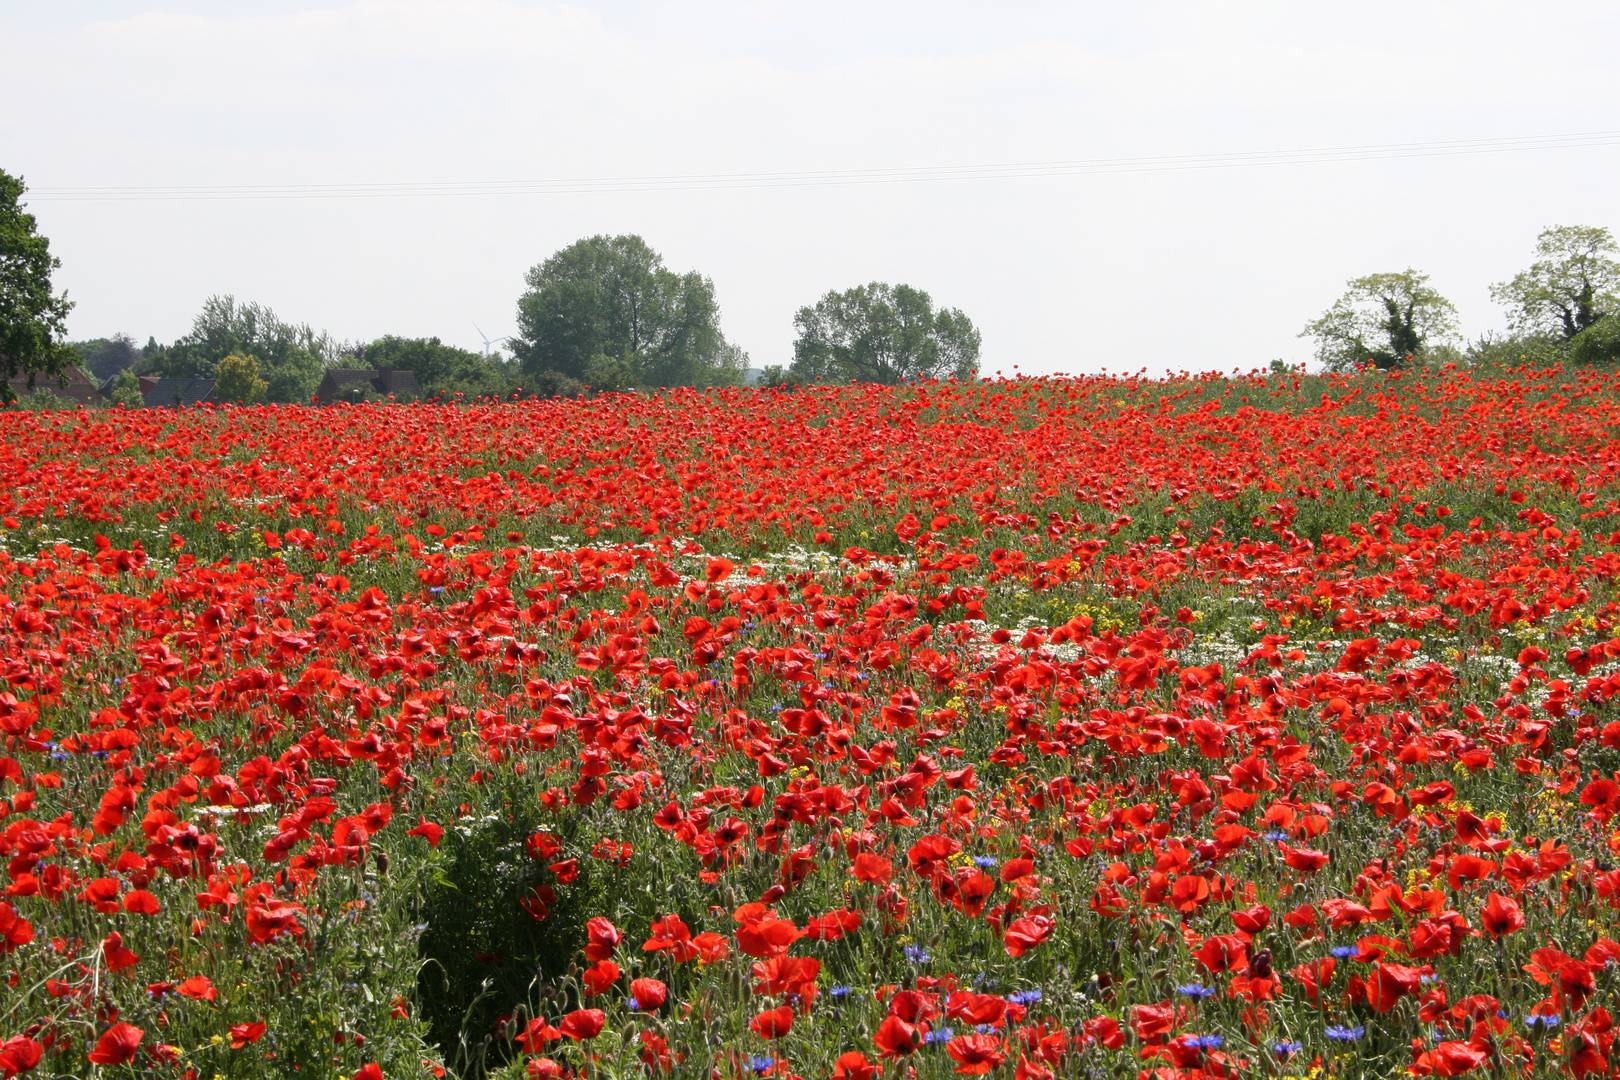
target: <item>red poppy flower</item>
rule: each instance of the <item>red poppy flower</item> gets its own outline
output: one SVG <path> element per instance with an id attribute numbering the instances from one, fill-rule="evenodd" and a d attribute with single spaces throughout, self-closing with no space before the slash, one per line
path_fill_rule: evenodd
<path id="1" fill-rule="evenodd" d="M 1378 1013 L 1388 1013 L 1402 997 L 1419 991 L 1423 970 L 1401 965 L 1380 962 L 1376 966 L 1373 977 L 1367 984 L 1367 1002 Z"/>
<path id="2" fill-rule="evenodd" d="M 738 948 L 749 956 L 765 958 L 785 953 L 792 944 L 805 934 L 790 921 L 782 919 L 763 904 L 753 903 L 739 907 L 734 916 L 740 926 L 736 933 Z"/>
<path id="3" fill-rule="evenodd" d="M 892 1014 L 885 1018 L 874 1033 L 873 1040 L 881 1058 L 908 1056 L 922 1044 L 923 1032 L 919 1027 Z"/>
<path id="4" fill-rule="evenodd" d="M 1606 822 L 1620 810 L 1620 786 L 1614 779 L 1599 779 L 1591 782 L 1583 790 L 1580 797 L 1581 804 L 1592 807 L 1591 813 L 1600 821 Z"/>
<path id="5" fill-rule="evenodd" d="M 232 1049 L 241 1049 L 262 1037 L 266 1030 L 266 1025 L 260 1022 L 233 1025 L 229 1027 L 230 1040 Z"/>
<path id="6" fill-rule="evenodd" d="M 661 980 L 643 977 L 632 980 L 630 984 L 630 995 L 640 1010 L 652 1012 L 662 1007 L 667 999 L 668 988 Z"/>
<path id="7" fill-rule="evenodd" d="M 593 961 L 607 960 L 611 956 L 623 937 L 622 932 L 608 919 L 598 916 L 587 921 L 587 932 L 590 940 L 585 949 L 586 958 Z"/>
<path id="8" fill-rule="evenodd" d="M 102 945 L 102 955 L 109 971 L 116 972 L 135 965 L 141 958 L 131 950 L 124 946 L 121 934 L 114 932 L 108 934 Z"/>
<path id="9" fill-rule="evenodd" d="M 977 1034 L 954 1037 L 947 1042 L 946 1049 L 950 1056 L 959 1063 L 954 1072 L 964 1075 L 983 1075 L 1006 1060 L 1007 1055 L 1003 1050 L 1002 1040 L 997 1036 L 989 1034 Z"/>
<path id="10" fill-rule="evenodd" d="M 587 1040 L 595 1038 L 602 1030 L 606 1021 L 606 1014 L 600 1009 L 576 1009 L 563 1018 L 558 1026 L 561 1033 L 569 1038 L 577 1040 Z"/>
<path id="11" fill-rule="evenodd" d="M 118 1022 L 101 1035 L 94 1050 L 88 1054 L 88 1059 L 97 1064 L 115 1065 L 125 1063 L 133 1059 L 144 1036 L 143 1030 L 125 1022 Z"/>
<path id="12" fill-rule="evenodd" d="M 1231 917 L 1236 928 L 1241 932 L 1252 936 L 1261 933 L 1269 925 L 1272 913 L 1270 908 L 1262 903 L 1251 907 L 1231 912 Z"/>
<path id="13" fill-rule="evenodd" d="M 420 818 L 420 824 L 406 831 L 408 836 L 418 836 L 426 839 L 430 846 L 436 848 L 445 831 L 442 826 L 427 820 L 425 816 Z"/>
<path id="14" fill-rule="evenodd" d="M 791 1006 L 783 1005 L 757 1014 L 750 1022 L 750 1028 L 761 1037 L 767 1039 L 775 1039 L 787 1034 L 791 1029 L 795 1013 Z"/>
<path id="15" fill-rule="evenodd" d="M 1525 926 L 1525 918 L 1519 905 L 1516 901 L 1494 891 L 1488 896 L 1481 913 L 1481 926 L 1493 936 L 1499 936 L 1515 932 Z"/>
<path id="16" fill-rule="evenodd" d="M 0 1045 L 0 1070 L 7 1079 L 31 1070 L 38 1065 L 43 1055 L 44 1046 L 29 1037 L 19 1035 L 10 1038 Z"/>
<path id="17" fill-rule="evenodd" d="M 584 989 L 588 995 L 596 995 L 604 993 L 616 983 L 621 973 L 617 964 L 610 960 L 597 960 L 597 962 L 582 972 L 581 978 Z"/>
<path id="18" fill-rule="evenodd" d="M 153 894 L 143 889 L 135 889 L 125 894 L 122 900 L 122 907 L 128 912 L 145 915 L 157 915 L 162 909 L 161 905 Z"/>
<path id="19" fill-rule="evenodd" d="M 870 1061 L 865 1054 L 858 1051 L 848 1051 L 841 1054 L 834 1063 L 833 1080 L 875 1080 L 881 1073 L 882 1067 Z"/>
<path id="20" fill-rule="evenodd" d="M 1018 957 L 1046 940 L 1054 930 L 1056 924 L 1050 917 L 1043 915 L 1031 915 L 1017 919 L 1008 927 L 1003 936 L 1003 945 L 1009 956 Z"/>
<path id="21" fill-rule="evenodd" d="M 1304 873 L 1314 873 L 1328 864 L 1329 857 L 1326 853 L 1312 849 L 1292 847 L 1286 844 L 1280 844 L 1286 865 Z"/>

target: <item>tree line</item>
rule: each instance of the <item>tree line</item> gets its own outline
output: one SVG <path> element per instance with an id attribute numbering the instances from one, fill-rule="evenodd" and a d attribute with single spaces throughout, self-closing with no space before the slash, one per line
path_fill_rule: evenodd
<path id="1" fill-rule="evenodd" d="M 799 334 L 790 366 L 751 370 L 747 354 L 723 335 L 713 280 L 695 271 L 676 273 L 639 235 L 591 236 L 562 249 L 529 271 L 517 307 L 517 331 L 500 350 L 482 353 L 446 344 L 439 339 L 385 335 L 368 342 L 340 342 L 306 324 L 287 321 L 265 306 L 227 296 L 208 297 L 188 333 L 166 345 L 149 338 L 143 347 L 128 335 L 74 342 L 64 340 L 69 301 L 51 291 L 50 275 L 59 265 L 32 216 L 22 210 L 23 183 L 0 170 L 0 321 L 0 377 L 28 376 L 27 388 L 48 397 L 68 365 L 87 370 L 110 403 L 141 404 L 141 376 L 212 380 L 215 401 L 308 402 L 330 369 L 410 370 L 426 399 L 576 396 L 583 392 L 736 385 L 861 381 L 892 383 L 939 377 L 971 378 L 977 374 L 980 336 L 964 312 L 936 307 L 928 293 L 910 286 L 875 283 L 828 293 L 794 317 Z M 0 382 L 0 395 L 13 392 L 9 382 Z"/>
<path id="2" fill-rule="evenodd" d="M 23 181 L 0 170 L 0 400 L 11 401 L 16 379 L 47 405 L 70 365 L 86 369 L 109 402 L 140 405 L 142 376 L 212 380 L 215 401 L 307 403 L 332 369 L 389 369 L 412 372 L 424 398 L 445 400 L 577 395 L 584 392 L 755 384 L 774 386 L 860 381 L 891 384 L 931 378 L 972 379 L 978 371 L 982 335 L 962 310 L 938 306 L 923 289 L 879 282 L 829 292 L 797 312 L 790 364 L 751 369 L 747 354 L 723 335 L 713 280 L 695 271 L 676 273 L 639 235 L 591 236 L 563 248 L 528 271 L 517 305 L 517 332 L 499 349 L 482 353 L 445 344 L 437 337 L 382 336 L 368 342 L 341 342 L 259 304 L 221 295 L 206 299 L 189 332 L 165 346 L 149 337 L 144 347 L 127 335 L 70 343 L 64 331 L 71 302 L 52 290 L 50 276 L 60 263 L 22 205 Z M 1620 263 L 1614 239 L 1606 228 L 1558 225 L 1540 234 L 1530 268 L 1491 287 L 1491 296 L 1508 310 L 1510 331 L 1463 344 L 1455 306 L 1414 269 L 1353 278 L 1340 298 L 1300 333 L 1315 340 L 1315 358 L 1328 370 L 1368 365 L 1386 369 L 1435 363 L 1533 360 L 1607 363 L 1620 357 Z"/>

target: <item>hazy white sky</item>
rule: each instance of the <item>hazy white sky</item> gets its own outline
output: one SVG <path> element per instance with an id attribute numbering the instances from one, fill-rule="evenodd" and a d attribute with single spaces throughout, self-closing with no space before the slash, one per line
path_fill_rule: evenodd
<path id="1" fill-rule="evenodd" d="M 987 371 L 1224 370 L 1310 355 L 1297 332 L 1358 274 L 1416 266 L 1458 304 L 1469 336 L 1503 327 L 1486 288 L 1526 265 L 1538 230 L 1550 224 L 1620 225 L 1620 145 L 1469 156 L 924 183 L 447 197 L 70 202 L 45 199 L 45 189 L 85 186 L 416 183 L 945 166 L 1500 138 L 1620 129 L 1620 6 L 1609 3 L 1112 3 L 673 0 L 562 4 L 508 0 L 373 0 L 351 3 L 0 1 L 0 165 L 41 191 L 30 202 L 63 265 L 56 282 L 78 303 L 69 325 L 76 338 L 126 333 L 168 341 L 185 332 L 207 294 L 228 292 L 349 340 L 394 333 L 480 347 L 475 321 L 492 336 L 511 333 L 525 269 L 585 234 L 640 232 L 674 270 L 698 269 L 715 280 L 726 332 L 761 365 L 790 359 L 793 311 L 827 291 L 873 280 L 909 283 L 968 313 L 982 329 Z"/>

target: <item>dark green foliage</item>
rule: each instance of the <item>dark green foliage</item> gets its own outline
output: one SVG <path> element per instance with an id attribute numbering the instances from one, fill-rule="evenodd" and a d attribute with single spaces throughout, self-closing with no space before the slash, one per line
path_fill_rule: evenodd
<path id="1" fill-rule="evenodd" d="M 543 398 L 572 398 L 580 396 L 584 391 L 584 385 L 581 381 L 555 371 L 548 371 L 523 377 L 521 386 L 516 388 L 523 396 Z"/>
<path id="2" fill-rule="evenodd" d="M 551 370 L 583 382 L 612 383 L 603 388 L 626 389 L 635 386 L 721 385 L 738 383 L 747 357 L 724 340 L 712 281 L 694 271 L 678 275 L 664 266 L 662 258 L 637 235 L 597 236 L 577 241 L 530 270 L 526 278 L 529 289 L 518 301 L 518 335 L 510 340 L 526 380 Z"/>
<path id="3" fill-rule="evenodd" d="M 904 285 L 895 286 L 877 282 L 840 292 L 827 292 L 815 306 L 801 308 L 794 320 L 800 335 L 794 345 L 794 358 L 786 378 L 800 383 L 860 381 L 887 384 L 934 378 L 972 379 L 977 373 L 981 336 L 964 313 L 956 309 L 934 309 L 929 293 Z M 768 386 L 784 381 L 780 373 L 765 369 Z"/>
<path id="4" fill-rule="evenodd" d="M 1506 368 L 1529 364 L 1537 366 L 1557 365 L 1569 360 L 1570 345 L 1559 337 L 1545 334 L 1514 334 L 1499 336 L 1487 334 L 1468 346 L 1463 355 L 1465 362 L 1474 366 L 1482 365 Z"/>
<path id="5" fill-rule="evenodd" d="M 57 378 L 64 364 L 75 362 L 77 355 L 63 343 L 66 317 L 72 306 L 65 296 L 52 293 L 51 275 L 61 261 L 50 255 L 48 238 L 37 234 L 34 215 L 23 212 L 20 201 L 25 188 L 22 180 L 0 169 L 0 401 L 10 402 L 15 395 L 6 380 L 18 375 L 30 375 L 30 387 L 36 374 Z"/>
<path id="6" fill-rule="evenodd" d="M 367 367 L 413 371 L 425 398 L 450 398 L 460 394 L 467 398 L 504 396 L 510 392 L 511 382 L 507 364 L 497 357 L 490 359 L 475 352 L 443 344 L 439 338 L 405 338 L 393 335 L 386 335 L 361 348 L 356 358 Z"/>
<path id="7" fill-rule="evenodd" d="M 80 364 L 85 367 L 98 383 L 106 381 L 121 372 L 132 367 L 141 359 L 142 353 L 135 343 L 134 339 L 127 334 L 119 333 L 110 338 L 104 338 L 68 343 L 78 354 Z"/>
<path id="8" fill-rule="evenodd" d="M 510 1030 L 496 1030 L 498 1016 L 557 1015 L 565 1006 L 540 1002 L 539 987 L 557 987 L 579 956 L 588 917 L 603 910 L 597 866 L 591 859 L 580 859 L 578 879 L 563 885 L 525 849 L 525 839 L 541 828 L 559 828 L 565 840 L 577 819 L 544 822 L 533 791 L 513 785 L 508 813 L 453 827 L 444 834 L 439 849 L 448 858 L 445 872 L 428 890 L 423 907 L 418 994 L 420 1012 L 448 1064 L 463 1078 L 483 1077 L 520 1051 L 510 1038 L 523 1030 L 520 1017 Z M 552 885 L 558 897 L 545 920 L 536 920 L 523 907 L 524 898 L 541 885 Z"/>
<path id="9" fill-rule="evenodd" d="M 1586 364 L 1614 363 L 1620 360 L 1620 316 L 1611 314 L 1598 320 L 1595 324 L 1578 334 L 1569 344 L 1570 357 L 1577 363 Z"/>

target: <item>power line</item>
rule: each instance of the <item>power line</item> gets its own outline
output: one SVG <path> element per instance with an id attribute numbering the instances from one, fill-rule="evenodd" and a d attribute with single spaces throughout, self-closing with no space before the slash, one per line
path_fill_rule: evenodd
<path id="1" fill-rule="evenodd" d="M 271 199 L 398 198 L 495 195 L 546 195 L 654 191 L 686 191 L 786 187 L 819 187 L 1270 167 L 1274 166 L 1494 154 L 1620 145 L 1620 130 L 1523 137 L 1343 146 L 1239 153 L 1110 158 L 900 168 L 568 178 L 531 180 L 338 184 L 53 187 L 30 189 L 29 198 L 40 201 L 193 201 Z"/>

